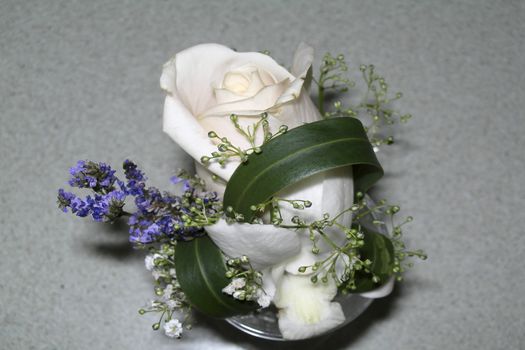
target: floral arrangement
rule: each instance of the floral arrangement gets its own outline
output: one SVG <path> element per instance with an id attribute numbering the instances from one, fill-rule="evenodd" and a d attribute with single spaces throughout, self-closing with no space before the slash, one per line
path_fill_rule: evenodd
<path id="1" fill-rule="evenodd" d="M 178 53 L 164 65 L 160 85 L 166 93 L 163 130 L 195 160 L 196 175 L 181 170 L 170 180 L 183 186 L 178 195 L 146 185 L 146 175 L 131 160 L 125 160 L 121 177 L 108 164 L 80 160 L 70 171 L 69 186 L 91 190 L 91 195 L 81 197 L 60 188 L 58 195 L 58 207 L 81 217 L 91 216 L 95 221 L 111 223 L 126 217 L 131 241 L 136 247 L 148 250 L 144 265 L 154 276 L 155 299 L 138 313 L 158 312 L 161 316 L 152 329 L 163 328 L 169 337 L 180 337 L 184 328 L 190 328 L 193 308 L 209 316 L 223 318 L 256 312 L 264 308 L 275 308 L 282 338 L 292 340 L 317 336 L 340 325 L 346 320 L 341 305 L 333 298 L 339 294 L 357 293 L 366 298 L 378 298 L 388 295 L 407 267 L 411 266 L 410 257 L 426 258 L 421 250 L 407 250 L 402 240 L 402 227 L 413 218 L 397 219 L 400 208 L 382 199 L 373 205 L 366 193 L 384 174 L 375 154 L 380 146 L 394 144 L 393 136 L 383 134 L 394 122 L 406 122 L 411 116 L 391 109 L 392 102 L 401 97 L 400 93 L 391 96 L 387 84 L 371 64 L 358 67 L 365 87 L 362 98 L 352 106 L 345 106 L 338 100 L 328 110 L 324 99 L 359 89 L 348 76 L 348 67 L 343 56 L 324 55 L 317 77 L 312 73 L 313 49 L 305 44 L 299 44 L 289 71 L 281 66 L 266 52 L 238 52 L 217 44 L 202 44 Z M 389 235 L 366 228 L 362 221 L 371 218 L 375 225 L 389 225 Z M 310 85 L 317 85 L 317 107 L 309 97 Z M 378 221 L 373 213 L 380 213 L 389 220 Z"/>

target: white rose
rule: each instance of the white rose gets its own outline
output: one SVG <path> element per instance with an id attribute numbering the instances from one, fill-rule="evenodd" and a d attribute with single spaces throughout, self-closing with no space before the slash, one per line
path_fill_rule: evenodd
<path id="1" fill-rule="evenodd" d="M 216 151 L 216 146 L 207 135 L 210 130 L 222 137 L 226 137 L 235 145 L 245 149 L 250 147 L 249 143 L 235 128 L 228 116 L 235 113 L 239 118 L 239 124 L 246 127 L 255 123 L 263 112 L 267 113 L 271 132 L 276 132 L 281 125 L 286 125 L 289 129 L 321 119 L 321 115 L 309 97 L 305 81 L 313 59 L 313 48 L 301 43 L 294 56 L 290 73 L 267 55 L 253 52 L 239 53 L 218 44 L 204 44 L 189 48 L 177 54 L 164 65 L 160 82 L 167 95 L 165 100 L 163 129 L 171 137 L 195 160 L 198 174 L 207 181 L 208 187 L 222 195 L 225 186 L 211 179 L 212 172 L 227 182 L 241 161 L 231 159 L 224 167 L 213 162 L 205 167 L 200 164 L 201 157 Z M 279 294 L 278 306 L 286 317 L 280 323 L 281 331 L 288 339 L 297 339 L 318 334 L 341 323 L 344 318 L 340 305 L 331 301 L 335 293 L 333 288 L 315 288 L 309 281 L 310 270 L 301 275 L 298 271 L 299 266 L 311 265 L 329 254 L 331 248 L 320 239 L 320 255 L 311 254 L 312 245 L 307 232 L 295 231 L 269 225 L 229 224 L 222 220 L 206 229 L 210 237 L 225 254 L 233 257 L 247 255 L 255 268 L 263 271 L 265 293 L 271 298 Z M 313 207 L 303 210 L 283 208 L 283 218 L 288 221 L 296 214 L 309 221 L 321 218 L 324 213 L 337 214 L 353 204 L 353 184 L 351 168 L 342 168 L 312 176 L 282 191 L 278 196 L 293 199 L 310 200 Z M 283 298 L 281 291 L 292 292 L 294 288 L 313 288 L 308 297 L 317 298 L 318 302 L 309 302 L 307 298 Z M 334 242 L 342 242 L 345 238 L 341 232 L 335 230 L 327 233 Z M 344 225 L 351 225 L 351 215 L 347 214 L 341 220 Z M 316 306 L 306 313 L 297 310 L 308 309 L 310 305 Z M 262 131 L 258 136 L 258 140 L 262 140 Z"/>

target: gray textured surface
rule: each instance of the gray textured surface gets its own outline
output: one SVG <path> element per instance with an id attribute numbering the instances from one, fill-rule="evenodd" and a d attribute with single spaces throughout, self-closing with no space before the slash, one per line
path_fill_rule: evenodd
<path id="1" fill-rule="evenodd" d="M 314 347 L 325 341 L 322 349 L 525 349 L 525 257 L 525 215 L 523 211 L 525 160 L 525 77 L 525 9 L 522 1 L 456 1 L 289 2 L 267 1 L 190 2 L 74 1 L 0 1 L 0 228 L 1 232 L 0 293 L 0 348 L 5 349 L 216 349 L 267 348 L 272 344 L 252 340 L 220 322 L 202 320 L 183 342 L 176 342 L 148 329 L 153 320 L 138 315 L 136 311 L 151 295 L 150 278 L 143 268 L 142 256 L 129 249 L 125 234 L 61 214 L 55 207 L 56 188 L 64 185 L 66 170 L 77 159 L 97 159 L 117 164 L 130 156 L 144 167 L 155 185 L 163 187 L 174 168 L 189 166 L 189 161 L 161 130 L 162 94 L 157 84 L 162 64 L 176 51 L 201 42 L 219 42 L 244 51 L 269 48 L 280 62 L 288 62 L 297 42 L 304 39 L 320 52 L 347 52 L 354 63 L 374 63 L 406 96 L 400 106 L 416 117 L 402 132 L 401 141 L 383 161 L 388 174 L 379 188 L 384 194 L 403 204 L 403 209 L 416 217 L 409 235 L 412 245 L 426 249 L 431 259 L 416 266 L 391 297 L 375 303 L 361 318 L 329 339 L 312 341 L 302 348 Z"/>

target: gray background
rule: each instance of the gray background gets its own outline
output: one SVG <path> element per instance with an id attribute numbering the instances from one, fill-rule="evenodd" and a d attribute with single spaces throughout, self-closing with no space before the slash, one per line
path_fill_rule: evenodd
<path id="1" fill-rule="evenodd" d="M 62 214 L 55 206 L 56 189 L 65 185 L 68 168 L 78 159 L 104 160 L 117 166 L 128 156 L 140 163 L 156 186 L 167 187 L 170 174 L 179 167 L 190 167 L 190 161 L 161 130 L 163 94 L 157 86 L 162 64 L 177 51 L 201 42 L 219 42 L 242 51 L 270 49 L 279 62 L 289 63 L 296 44 L 303 39 L 317 49 L 318 57 L 326 51 L 346 53 L 354 68 L 360 63 L 374 63 L 395 89 L 406 94 L 397 107 L 414 115 L 414 119 L 399 132 L 400 143 L 379 155 L 388 173 L 376 191 L 402 204 L 404 213 L 416 216 L 408 235 L 411 246 L 425 248 L 431 258 L 417 265 L 390 297 L 375 303 L 363 316 L 330 338 L 301 343 L 302 348 L 345 349 L 525 349 L 525 279 L 524 198 L 525 147 L 524 3 L 519 1 L 315 1 L 139 2 L 127 2 L 79 1 L 0 1 L 0 228 L 1 232 L 0 285 L 0 349 L 225 349 L 286 348 L 246 337 L 222 322 L 199 318 L 195 328 L 183 341 L 172 340 L 149 328 L 154 319 L 136 314 L 152 295 L 151 276 L 143 269 L 143 255 L 130 249 L 123 227 L 107 227 Z"/>

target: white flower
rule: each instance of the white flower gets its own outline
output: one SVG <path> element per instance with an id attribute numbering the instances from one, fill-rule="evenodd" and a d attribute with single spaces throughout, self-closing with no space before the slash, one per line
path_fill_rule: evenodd
<path id="1" fill-rule="evenodd" d="M 172 310 L 179 308 L 182 305 L 179 300 L 178 302 L 177 300 L 170 299 L 165 302 L 165 303 L 168 307 L 169 308 Z"/>
<path id="2" fill-rule="evenodd" d="M 234 278 L 231 283 L 235 289 L 239 289 L 243 288 L 246 284 L 246 280 L 243 278 Z"/>
<path id="3" fill-rule="evenodd" d="M 178 53 L 165 64 L 160 81 L 161 86 L 167 93 L 164 109 L 163 129 L 170 136 L 189 154 L 198 162 L 204 156 L 216 151 L 216 146 L 208 137 L 208 132 L 214 130 L 218 135 L 227 137 L 233 144 L 246 149 L 250 144 L 235 128 L 228 118 L 232 113 L 239 115 L 239 124 L 243 126 L 251 126 L 263 112 L 268 112 L 270 127 L 274 132 L 283 124 L 291 128 L 320 119 L 319 113 L 309 97 L 302 89 L 313 58 L 313 49 L 305 44 L 300 44 L 294 58 L 291 73 L 277 63 L 269 55 L 253 52 L 239 53 L 219 44 L 201 44 Z M 209 164 L 208 170 L 228 181 L 240 161 L 230 161 L 223 167 L 216 163 Z M 196 169 L 205 180 L 211 180 L 209 173 L 201 166 Z M 208 185 L 216 185 L 220 193 L 222 187 L 213 181 L 207 181 Z"/>
<path id="4" fill-rule="evenodd" d="M 157 270 L 153 270 L 152 273 L 153 276 L 155 280 L 157 280 L 162 276 L 162 272 L 161 272 Z"/>
<path id="5" fill-rule="evenodd" d="M 241 290 L 238 290 L 234 291 L 232 296 L 236 299 L 243 300 L 245 299 L 245 295 L 246 295 L 245 291 Z"/>
<path id="6" fill-rule="evenodd" d="M 148 271 L 152 271 L 155 266 L 154 262 L 154 258 L 152 254 L 150 254 L 145 257 L 145 266 Z"/>
<path id="7" fill-rule="evenodd" d="M 201 157 L 216 151 L 216 146 L 208 136 L 208 131 L 215 131 L 219 136 L 228 138 L 233 144 L 242 148 L 248 148 L 249 144 L 229 120 L 230 114 L 237 114 L 240 126 L 247 127 L 256 122 L 262 112 L 267 112 L 270 130 L 274 134 L 282 124 L 291 128 L 323 119 L 309 97 L 305 80 L 313 59 L 313 48 L 301 43 L 294 56 L 291 72 L 279 65 L 270 56 L 255 52 L 239 53 L 218 44 L 202 44 L 180 52 L 164 65 L 160 82 L 167 95 L 165 100 L 163 130 L 195 160 L 197 173 L 206 181 L 209 189 L 222 194 L 225 186 L 211 179 L 211 172 L 228 181 L 240 162 L 233 159 L 223 167 L 212 161 L 206 168 L 200 164 Z M 307 230 L 290 230 L 270 225 L 231 224 L 222 220 L 206 229 L 210 237 L 227 256 L 248 256 L 254 269 L 271 271 L 270 276 L 263 275 L 263 288 L 268 293 L 266 297 L 261 297 L 261 303 L 266 305 L 269 299 L 279 296 L 278 303 L 274 301 L 281 310 L 279 325 L 284 336 L 294 339 L 318 334 L 320 329 L 328 329 L 343 321 L 339 304 L 330 302 L 335 294 L 333 288 L 322 288 L 314 286 L 307 277 L 295 277 L 300 266 L 310 265 L 327 257 L 332 249 L 323 240 L 319 241 L 320 254 L 314 255 L 311 251 L 312 245 Z M 297 215 L 309 222 L 320 219 L 324 213 L 338 214 L 353 204 L 353 184 L 351 167 L 332 170 L 312 176 L 293 185 L 278 193 L 279 197 L 312 201 L 312 207 L 305 210 L 282 207 L 282 214 L 285 222 L 289 222 L 293 216 Z M 325 232 L 337 245 L 345 240 L 344 233 L 334 228 L 327 228 Z M 222 291 L 238 298 L 241 294 L 231 283 Z M 341 216 L 341 224 L 351 226 L 351 213 Z M 299 310 L 308 314 L 308 322 L 302 321 Z M 297 300 L 286 291 L 304 294 Z M 300 292 L 293 286 L 299 282 L 303 288 Z M 255 138 L 261 142 L 262 131 Z M 306 302 L 309 297 L 313 298 L 311 303 Z M 304 275 L 312 274 L 307 270 Z"/>
<path id="8" fill-rule="evenodd" d="M 258 289 L 257 292 L 257 298 L 256 300 L 259 305 L 263 308 L 265 308 L 269 306 L 271 302 L 272 299 L 270 295 L 264 292 L 264 290 L 260 289 Z"/>
<path id="9" fill-rule="evenodd" d="M 162 297 L 164 301 L 170 300 L 173 293 L 174 289 L 172 284 L 167 284 L 165 288 L 164 289 Z"/>
<path id="10" fill-rule="evenodd" d="M 236 290 L 236 289 L 233 285 L 231 281 L 227 286 L 222 289 L 222 292 L 229 295 L 233 295 L 233 294 Z"/>
<path id="11" fill-rule="evenodd" d="M 180 338 L 181 335 L 183 331 L 183 329 L 182 325 L 180 321 L 176 319 L 171 319 L 171 320 L 165 323 L 163 329 L 164 327 L 165 334 L 169 337 L 175 338 Z"/>
<path id="12" fill-rule="evenodd" d="M 161 259 L 164 257 L 161 255 L 156 253 L 154 254 L 150 254 L 146 255 L 145 260 L 145 266 L 148 271 L 152 271 L 156 266 L 155 263 L 155 259 Z"/>
<path id="13" fill-rule="evenodd" d="M 331 278 L 327 284 L 319 282 L 314 285 L 307 276 L 299 276 L 286 274 L 282 279 L 281 283 L 274 300 L 275 305 L 279 308 L 279 327 L 282 334 L 285 339 L 302 339 L 320 334 L 335 327 L 343 322 L 345 318 L 340 304 L 331 301 L 337 292 L 337 288 Z"/>

